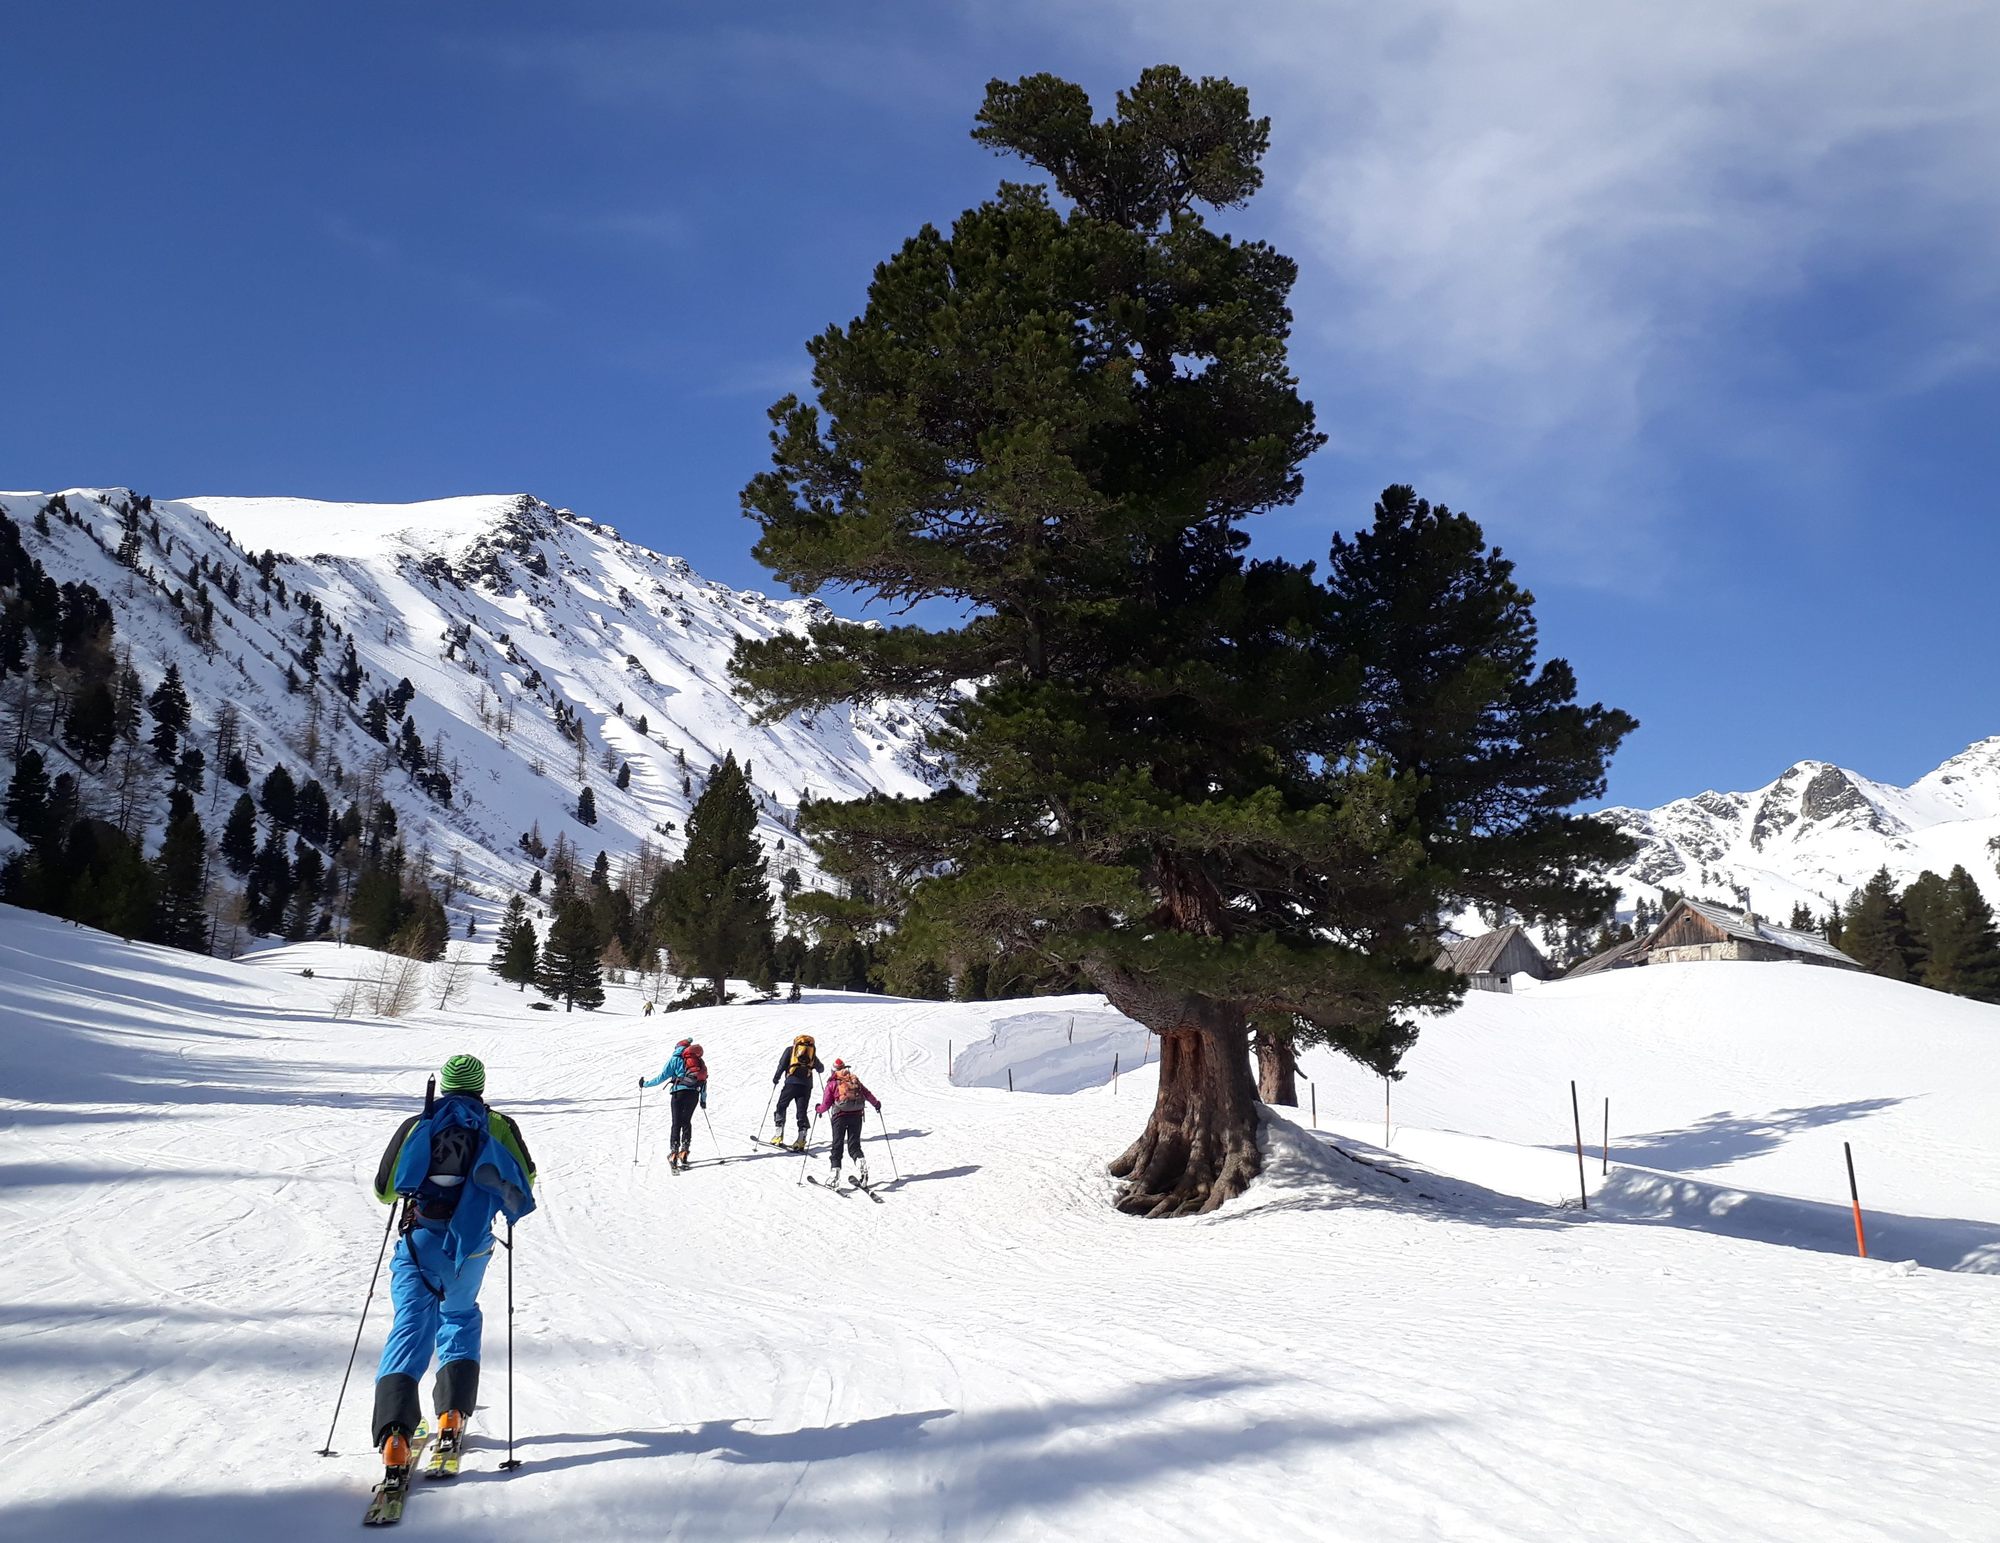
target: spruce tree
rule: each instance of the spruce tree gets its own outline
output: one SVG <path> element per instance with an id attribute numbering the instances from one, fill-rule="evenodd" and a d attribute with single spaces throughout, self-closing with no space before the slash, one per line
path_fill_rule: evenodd
<path id="1" fill-rule="evenodd" d="M 501 979 L 517 984 L 522 990 L 537 978 L 538 948 L 534 927 L 528 916 L 525 902 L 520 894 L 512 896 L 498 933 L 497 945 L 490 967 Z"/>
<path id="2" fill-rule="evenodd" d="M 773 467 L 745 489 L 762 561 L 801 593 L 848 585 L 899 610 L 940 598 L 966 619 L 952 628 L 814 621 L 806 634 L 739 643 L 732 668 L 767 716 L 911 696 L 936 704 L 931 746 L 959 780 L 931 797 L 810 803 L 802 832 L 851 868 L 891 874 L 910 896 L 896 947 L 963 972 L 968 958 L 1019 955 L 1060 978 L 1084 980 L 1162 1038 L 1157 1099 L 1144 1132 L 1114 1163 L 1124 1210 L 1156 1216 L 1213 1210 L 1262 1168 L 1248 1046 L 1253 1024 L 1320 1034 L 1385 1073 L 1411 1039 L 1403 1014 L 1456 999 L 1460 983 L 1432 966 L 1438 913 L 1448 895 L 1492 889 L 1479 864 L 1519 852 L 1508 881 L 1550 908 L 1573 903 L 1599 832 L 1562 824 L 1561 791 L 1594 788 L 1622 720 L 1564 706 L 1567 672 L 1552 665 L 1497 705 L 1541 738 L 1510 774 L 1500 745 L 1474 775 L 1504 816 L 1512 788 L 1533 825 L 1481 849 L 1479 826 L 1424 835 L 1418 774 L 1340 749 L 1359 721 L 1361 666 L 1331 657 L 1344 615 L 1304 565 L 1248 559 L 1243 521 L 1298 498 L 1304 461 L 1323 441 L 1285 360 L 1294 264 L 1262 242 L 1229 240 L 1207 221 L 1256 192 L 1269 130 L 1233 83 L 1151 68 L 1100 122 L 1081 88 L 1046 75 L 989 86 L 974 138 L 1046 171 L 1064 207 L 1043 187 L 1009 183 L 945 232 L 926 226 L 876 271 L 862 316 L 811 341 L 815 405 L 790 396 L 773 407 Z"/>
<path id="3" fill-rule="evenodd" d="M 1810 908 L 1803 902 L 1795 902 L 1787 925 L 1790 930 L 1799 931 L 1812 931 L 1816 929 L 1816 923 Z"/>
<path id="4" fill-rule="evenodd" d="M 292 776 L 287 767 L 281 764 L 274 767 L 264 780 L 260 788 L 260 805 L 277 828 L 288 830 L 295 826 L 297 810 L 297 790 Z"/>
<path id="5" fill-rule="evenodd" d="M 1924 925 L 1926 956 L 1920 981 L 1925 986 L 1987 1002 L 2000 1001 L 2000 934 L 1996 934 L 1993 911 L 1970 873 L 1962 865 L 1954 867 L 1948 879 L 1941 881 L 1943 894 L 1929 910 Z"/>
<path id="6" fill-rule="evenodd" d="M 1900 901 L 1886 866 L 1873 875 L 1862 889 L 1855 892 L 1843 916 L 1839 946 L 1843 952 L 1870 971 L 1894 980 L 1908 980 L 1909 933 Z"/>
<path id="7" fill-rule="evenodd" d="M 84 684 L 71 701 L 64 723 L 63 739 L 85 769 L 107 760 L 117 736 L 117 711 L 115 698 L 109 685 L 101 680 Z"/>
<path id="8" fill-rule="evenodd" d="M 762 850 L 755 834 L 756 814 L 748 784 L 731 751 L 707 781 L 689 816 L 687 846 L 680 863 L 660 876 L 649 908 L 654 926 L 682 974 L 708 980 L 717 1003 L 723 1001 L 728 977 L 752 975 L 770 953 L 775 940 L 775 925 Z"/>
<path id="9" fill-rule="evenodd" d="M 148 706 L 156 723 L 150 742 L 161 765 L 171 765 L 178 755 L 180 738 L 187 730 L 190 720 L 190 706 L 177 664 L 170 664 L 161 682 L 148 699 Z"/>
<path id="10" fill-rule="evenodd" d="M 1936 872 L 1926 869 L 1903 892 L 1899 901 L 1905 922 L 1904 962 L 1907 979 L 1922 982 L 1931 949 L 1931 935 L 1934 927 L 1946 924 L 1956 905 L 1946 880 Z"/>
<path id="11" fill-rule="evenodd" d="M 256 809 L 249 795 L 245 793 L 238 796 L 226 821 L 220 842 L 220 851 L 230 872 L 239 878 L 247 876 L 255 862 L 257 854 Z"/>
<path id="12" fill-rule="evenodd" d="M 287 857 L 282 834 L 274 825 L 269 832 L 251 868 L 246 894 L 250 914 L 248 920 L 253 932 L 263 935 L 281 934 L 292 889 L 291 865 Z"/>
<path id="13" fill-rule="evenodd" d="M 23 840 L 33 844 L 42 836 L 49 815 L 50 787 L 45 760 L 40 751 L 31 746 L 22 750 L 8 784 L 4 799 L 4 813 L 8 822 Z"/>
<path id="14" fill-rule="evenodd" d="M 207 876 L 206 840 L 200 819 L 190 810 L 169 822 L 155 863 L 156 885 L 154 925 L 151 934 L 154 940 L 178 948 L 199 950 L 205 947 L 207 927 L 204 906 Z"/>
<path id="15" fill-rule="evenodd" d="M 586 785 L 580 792 L 575 812 L 576 820 L 587 826 L 595 826 L 597 819 L 596 806 L 593 790 Z"/>
<path id="16" fill-rule="evenodd" d="M 615 786 L 621 791 L 629 789 L 631 778 L 631 770 L 629 762 L 621 762 L 620 766 L 615 779 Z"/>
<path id="17" fill-rule="evenodd" d="M 565 1011 L 572 1011 L 577 1004 L 591 1011 L 604 1001 L 599 954 L 603 944 L 596 931 L 588 906 L 574 898 L 562 908 L 549 930 L 537 969 L 536 984 L 541 993 L 564 1003 Z"/>

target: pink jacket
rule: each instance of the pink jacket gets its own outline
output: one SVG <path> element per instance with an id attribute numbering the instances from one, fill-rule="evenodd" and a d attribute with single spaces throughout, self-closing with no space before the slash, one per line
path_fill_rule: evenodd
<path id="1" fill-rule="evenodd" d="M 837 1078 L 830 1074 L 826 1079 L 822 1097 L 816 1111 L 817 1114 L 824 1114 L 834 1105 L 837 1095 Z M 860 1090 L 862 1098 L 879 1112 L 881 1108 L 880 1102 L 856 1076 L 855 1081 Z"/>

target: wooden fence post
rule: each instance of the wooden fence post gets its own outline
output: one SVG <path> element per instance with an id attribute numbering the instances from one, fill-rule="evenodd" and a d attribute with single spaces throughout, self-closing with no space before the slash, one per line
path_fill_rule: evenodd
<path id="1" fill-rule="evenodd" d="M 1573 1079 L 1571 1083 L 1572 1093 L 1573 1117 L 1579 1178 L 1580 1198 L 1582 1209 L 1588 1210 L 1587 1188 L 1581 1142 L 1580 1129 L 1580 1111 L 1576 1084 Z"/>

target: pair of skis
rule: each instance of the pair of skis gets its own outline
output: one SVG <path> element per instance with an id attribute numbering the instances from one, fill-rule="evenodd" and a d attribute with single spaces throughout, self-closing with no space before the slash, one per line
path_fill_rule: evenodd
<path id="1" fill-rule="evenodd" d="M 843 1187 L 836 1182 L 827 1182 L 808 1172 L 806 1179 L 817 1187 L 823 1188 L 844 1196 L 854 1192 L 864 1194 L 878 1205 L 883 1203 L 881 1197 L 875 1193 L 873 1184 L 864 1184 L 851 1175 L 847 1185 Z"/>
<path id="2" fill-rule="evenodd" d="M 430 1447 L 430 1457 L 421 1470 L 426 1480 L 448 1480 L 458 1476 L 463 1450 L 463 1426 L 456 1437 L 448 1438 L 431 1430 L 425 1421 L 410 1439 L 410 1462 L 388 1472 L 372 1493 L 370 1504 L 363 1518 L 363 1526 L 374 1527 L 393 1525 L 399 1522 L 426 1446 Z"/>

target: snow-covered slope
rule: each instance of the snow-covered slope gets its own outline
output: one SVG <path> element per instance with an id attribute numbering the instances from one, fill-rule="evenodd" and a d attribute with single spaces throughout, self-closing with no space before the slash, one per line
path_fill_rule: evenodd
<path id="1" fill-rule="evenodd" d="M 1602 812 L 1640 842 L 1637 856 L 1614 874 L 1629 901 L 1668 889 L 1697 898 L 1747 903 L 1759 913 L 1783 918 L 1800 901 L 1820 915 L 1840 903 L 1884 865 L 1902 886 L 1926 868 L 1942 874 L 1963 863 L 1992 899 L 2000 900 L 1995 841 L 2000 837 L 2000 736 L 1977 742 L 1906 788 L 1881 783 L 1822 761 L 1800 761 L 1767 786 L 1748 793 L 1706 792 L 1650 810 L 1615 807 Z"/>
<path id="2" fill-rule="evenodd" d="M 1964 1540 L 1991 1535 L 1999 1346 L 1991 1275 L 1849 1257 L 1757 1224 L 1771 1192 L 1838 1203 L 1840 1138 L 1854 1141 L 1870 1220 L 1951 1221 L 1970 1244 L 2000 1236 L 1999 1011 L 1863 977 L 1770 964 L 1665 967 L 1474 1001 L 1428 1030 L 1397 1093 L 1390 1154 L 1359 1139 L 1380 1113 L 1380 1083 L 1314 1057 L 1320 1123 L 1354 1130 L 1333 1148 L 1274 1120 L 1267 1180 L 1211 1218 L 1148 1224 L 1113 1213 L 1101 1162 L 1135 1133 L 1152 1095 L 1150 1067 L 1062 1096 L 952 1085 L 947 1050 L 1058 1058 L 1129 1031 L 1095 999 L 972 1006 L 838 997 L 645 1019 L 621 987 L 597 1015 L 553 1016 L 484 978 L 463 1008 L 394 1024 L 329 1016 L 366 954 L 310 944 L 233 964 L 113 941 L 42 917 L 0 909 L 0 1368 L 0 1535 L 56 1542 L 352 1537 L 368 1484 L 367 1381 L 386 1326 L 378 1297 L 334 1446 L 317 1458 L 383 1227 L 367 1188 L 380 1147 L 444 1055 L 467 1049 L 487 1059 L 493 1100 L 519 1116 L 541 1166 L 541 1207 L 517 1232 L 515 1426 L 523 1468 L 504 1475 L 506 1273 L 489 1277 L 486 1401 L 464 1479 L 414 1495 L 406 1528 L 476 1539 L 1325 1538 L 1367 1543 L 1467 1540 Z M 780 1048 L 801 1028 L 858 1065 L 887 1107 L 869 1142 L 883 1203 L 798 1186 L 798 1159 L 749 1144 Z M 683 1031 L 703 1039 L 715 1078 L 692 1172 L 666 1173 L 662 1113 L 633 1087 Z M 1569 1174 L 1567 1077 L 1614 1101 L 1614 1166 L 1587 1214 L 1534 1197 L 1537 1163 Z"/>
<path id="3" fill-rule="evenodd" d="M 775 876 L 796 864 L 810 883 L 812 865 L 786 824 L 801 795 L 852 796 L 874 789 L 911 792 L 924 786 L 919 724 L 897 708 L 828 712 L 813 720 L 758 726 L 730 692 L 725 665 L 736 640 L 804 629 L 819 603 L 780 600 L 702 580 L 684 562 L 624 541 L 615 530 L 524 495 L 463 497 L 395 506 L 268 498 L 155 499 L 140 519 L 145 538 L 137 572 L 114 561 L 127 490 L 71 490 L 63 496 L 80 523 L 51 519 L 47 538 L 31 524 L 48 494 L 0 494 L 28 547 L 57 581 L 87 580 L 113 601 L 118 631 L 147 690 L 178 661 L 195 710 L 191 742 L 201 744 L 225 700 L 240 711 L 255 776 L 281 762 L 326 780 L 337 808 L 369 777 L 379 778 L 403 816 L 411 850 L 427 844 L 440 868 L 456 853 L 475 892 L 458 903 L 488 909 L 523 879 L 518 839 L 536 821 L 548 841 L 565 830 L 587 859 L 600 848 L 622 857 L 646 839 L 675 852 L 704 773 L 731 750 L 750 767 L 764 806 L 763 837 Z M 421 793 L 361 726 L 360 707 L 404 678 L 417 692 L 408 710 L 427 746 L 439 743 L 454 793 L 447 806 Z M 315 689 L 291 690 L 312 622 L 298 596 L 312 595 L 344 636 L 327 631 Z M 351 703 L 329 683 L 350 637 L 368 677 Z M 196 625 L 193 568 L 200 564 L 216 618 L 205 641 Z M 594 829 L 574 821 L 578 790 L 588 784 L 598 805 Z M 268 550 L 284 594 L 263 586 L 254 559 Z M 615 769 L 630 763 L 630 788 L 615 787 Z M 558 712 L 577 725 L 581 740 L 565 734 Z M 237 601 L 222 591 L 233 575 Z"/>

